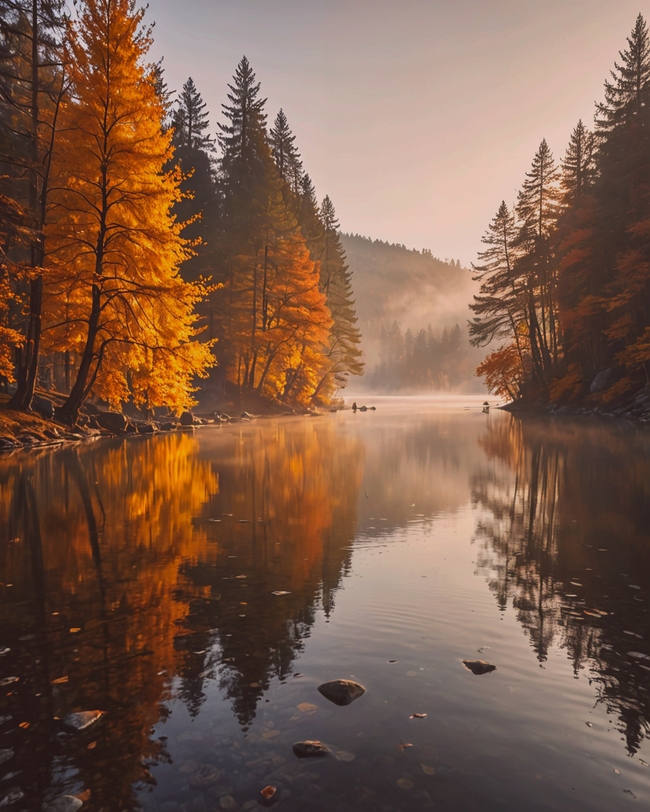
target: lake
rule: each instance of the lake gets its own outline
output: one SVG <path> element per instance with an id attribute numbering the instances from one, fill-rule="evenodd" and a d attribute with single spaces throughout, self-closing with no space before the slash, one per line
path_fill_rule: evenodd
<path id="1" fill-rule="evenodd" d="M 269 419 L 0 456 L 0 808 L 35 811 L 63 795 L 81 795 L 84 811 L 204 812 L 259 809 L 387 812 L 426 809 L 462 812 L 644 809 L 650 802 L 650 432 L 631 423 L 584 418 L 517 417 L 497 410 L 482 414 L 480 398 L 367 398 L 377 411 Z M 337 706 L 318 693 L 319 684 L 337 678 L 359 681 L 367 692 L 348 706 Z M 330 751 L 323 759 L 297 759 L 291 746 L 302 740 L 321 740 Z M 100 710 L 105 713 L 84 730 L 71 731 L 69 714 Z M 462 660 L 486 660 L 497 670 L 475 675 Z M 259 792 L 268 785 L 277 789 L 267 802 Z"/>

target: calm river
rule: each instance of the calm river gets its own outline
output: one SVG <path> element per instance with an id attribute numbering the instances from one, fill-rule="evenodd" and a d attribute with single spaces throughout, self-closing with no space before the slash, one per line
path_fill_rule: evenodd
<path id="1" fill-rule="evenodd" d="M 286 812 L 535 811 L 610 812 L 650 805 L 650 432 L 626 422 L 518 417 L 496 411 L 483 415 L 478 399 L 374 399 L 375 412 L 272 419 L 0 457 L 0 809 L 34 812 L 63 795 L 82 795 L 84 812 L 203 812 L 262 809 L 262 787 L 278 788 L 268 804 Z M 334 705 L 317 691 L 319 684 L 339 677 L 363 683 L 367 693 L 346 708 Z M 331 752 L 323 759 L 297 759 L 292 744 L 318 738 Z M 70 712 L 104 710 L 105 714 L 83 731 L 71 732 L 63 722 Z M 487 660 L 497 670 L 475 676 L 462 660 Z M 53 809 L 72 810 L 79 804 L 69 799 Z"/>

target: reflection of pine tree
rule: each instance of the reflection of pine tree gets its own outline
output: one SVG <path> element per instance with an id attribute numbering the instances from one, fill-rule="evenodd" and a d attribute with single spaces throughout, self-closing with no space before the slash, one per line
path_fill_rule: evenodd
<path id="1" fill-rule="evenodd" d="M 511 603 L 541 663 L 553 644 L 565 649 L 576 674 L 585 669 L 596 688 L 598 702 L 619 719 L 629 752 L 633 755 L 650 732 L 650 699 L 643 687 L 646 675 L 627 655 L 625 631 L 644 626 L 643 604 L 635 601 L 618 569 L 634 570 L 637 583 L 650 564 L 643 522 L 650 521 L 647 499 L 647 449 L 644 444 L 630 459 L 630 445 L 614 432 L 603 435 L 602 427 L 594 430 L 594 437 L 577 437 L 571 426 L 513 420 L 490 424 L 481 442 L 488 456 L 505 464 L 507 470 L 494 466 L 488 474 L 475 477 L 472 496 L 481 510 L 475 536 L 483 542 L 477 562 L 503 611 Z M 615 560 L 602 577 L 596 577 L 589 551 L 606 544 Z M 628 538 L 621 539 L 621 515 L 632 517 Z M 613 483 L 611 469 L 631 472 Z M 604 611 L 603 619 L 584 613 L 584 609 Z M 611 549 L 612 536 L 618 539 L 617 549 Z M 571 585 L 579 573 L 581 587 Z M 634 646 L 643 652 L 644 644 L 638 641 Z"/>

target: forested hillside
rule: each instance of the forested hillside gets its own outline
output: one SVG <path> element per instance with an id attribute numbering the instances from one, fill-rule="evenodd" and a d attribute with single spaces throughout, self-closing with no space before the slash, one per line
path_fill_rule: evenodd
<path id="1" fill-rule="evenodd" d="M 420 251 L 354 234 L 341 234 L 341 240 L 349 266 L 367 369 L 363 385 L 383 391 L 408 390 L 443 390 L 471 386 L 476 366 L 482 357 L 481 353 L 471 348 L 467 328 L 469 306 L 475 286 L 468 271 L 456 260 L 439 260 L 427 249 Z"/>
<path id="2" fill-rule="evenodd" d="M 473 305 L 472 343 L 481 348 L 498 342 L 478 370 L 492 391 L 512 399 L 612 407 L 625 403 L 650 382 L 650 39 L 645 19 L 640 15 L 605 85 L 603 101 L 597 104 L 593 131 L 578 121 L 561 162 L 556 162 L 545 139 L 541 142 L 513 207 L 502 201 L 484 237 L 485 248 L 474 271 L 481 290 Z"/>

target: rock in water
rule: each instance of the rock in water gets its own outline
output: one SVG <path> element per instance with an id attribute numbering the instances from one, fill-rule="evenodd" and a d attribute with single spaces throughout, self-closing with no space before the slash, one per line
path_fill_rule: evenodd
<path id="1" fill-rule="evenodd" d="M 341 679 L 326 682 L 318 687 L 318 691 L 326 698 L 332 702 L 340 706 L 348 705 L 363 695 L 366 689 L 360 684 L 350 680 Z"/>
<path id="2" fill-rule="evenodd" d="M 117 412 L 101 412 L 94 417 L 94 419 L 99 426 L 115 434 L 120 434 L 126 432 L 130 426 L 130 422 L 126 416 Z"/>
<path id="3" fill-rule="evenodd" d="M 107 712 L 99 710 L 94 710 L 92 711 L 86 711 L 68 714 L 63 720 L 63 725 L 70 730 L 77 731 L 82 731 L 99 720 Z"/>
<path id="4" fill-rule="evenodd" d="M 191 412 L 187 411 L 182 413 L 180 417 L 180 421 L 181 425 L 186 426 L 191 426 L 195 424 L 195 417 Z"/>
<path id="5" fill-rule="evenodd" d="M 43 812 L 76 812 L 83 804 L 83 800 L 71 795 L 65 795 L 57 798 L 50 802 L 43 805 Z"/>
<path id="6" fill-rule="evenodd" d="M 466 668 L 476 675 L 482 675 L 496 670 L 496 666 L 485 661 L 481 660 L 464 660 L 462 661 Z"/>
<path id="7" fill-rule="evenodd" d="M 193 790 L 206 791 L 217 784 L 222 776 L 222 771 L 212 765 L 205 764 L 200 766 L 198 770 L 189 778 L 188 783 L 189 788 Z"/>
<path id="8" fill-rule="evenodd" d="M 327 756 L 329 752 L 328 748 L 322 743 L 316 740 L 308 740 L 294 743 L 293 748 L 294 754 L 299 758 L 315 758 Z"/>

